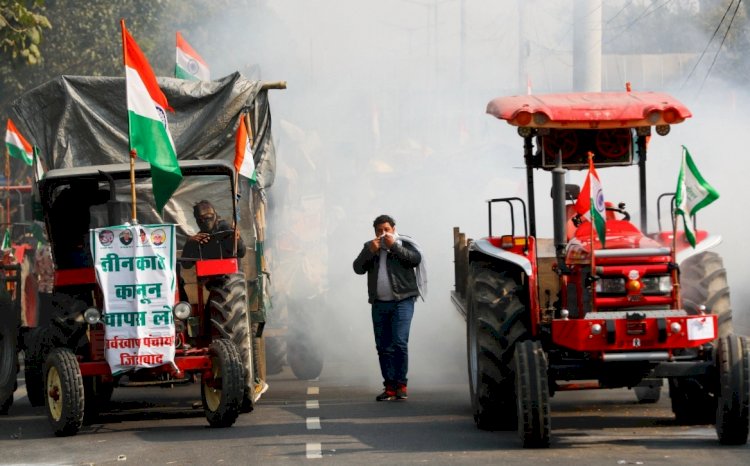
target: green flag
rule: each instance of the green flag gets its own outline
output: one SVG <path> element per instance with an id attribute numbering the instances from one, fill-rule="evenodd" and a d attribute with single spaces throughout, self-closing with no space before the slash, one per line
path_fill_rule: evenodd
<path id="1" fill-rule="evenodd" d="M 1 249 L 3 250 L 7 250 L 11 248 L 11 236 L 10 229 L 8 228 L 7 227 L 3 236 L 2 245 Z"/>
<path id="2" fill-rule="evenodd" d="M 689 152 L 685 146 L 682 146 L 683 150 L 683 154 L 681 166 L 677 184 L 675 199 L 675 215 L 682 215 L 685 235 L 693 248 L 695 247 L 696 243 L 694 224 L 692 219 L 700 209 L 708 205 L 719 198 L 719 194 L 702 176 L 695 165 Z"/>

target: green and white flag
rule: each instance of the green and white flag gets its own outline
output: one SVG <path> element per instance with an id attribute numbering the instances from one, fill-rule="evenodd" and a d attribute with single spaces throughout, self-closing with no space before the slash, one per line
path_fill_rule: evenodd
<path id="1" fill-rule="evenodd" d="M 11 237 L 10 230 L 11 229 L 7 228 L 6 229 L 3 236 L 1 249 L 5 251 L 11 248 Z"/>
<path id="2" fill-rule="evenodd" d="M 719 194 L 702 176 L 695 165 L 689 152 L 685 146 L 682 146 L 683 150 L 683 154 L 681 166 L 677 184 L 675 199 L 675 214 L 683 216 L 684 231 L 689 243 L 694 248 L 696 244 L 696 239 L 694 225 L 692 219 L 700 209 L 708 205 L 719 198 Z"/>
<path id="3" fill-rule="evenodd" d="M 20 133 L 10 118 L 8 118 L 5 139 L 6 146 L 9 153 L 12 157 L 22 160 L 28 165 L 32 165 L 33 161 L 32 147 L 24 137 Z"/>

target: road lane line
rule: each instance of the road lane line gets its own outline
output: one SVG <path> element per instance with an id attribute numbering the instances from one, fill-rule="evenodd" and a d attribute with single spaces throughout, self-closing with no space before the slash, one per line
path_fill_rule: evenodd
<path id="1" fill-rule="evenodd" d="M 322 448 L 321 443 L 306 443 L 306 457 L 309 459 L 322 458 Z"/>
<path id="2" fill-rule="evenodd" d="M 318 395 L 319 393 L 319 387 L 317 387 L 311 386 L 307 388 L 307 395 Z"/>
<path id="3" fill-rule="evenodd" d="M 309 417 L 306 419 L 307 429 L 310 430 L 317 430 L 321 429 L 320 418 L 318 417 Z"/>
<path id="4" fill-rule="evenodd" d="M 309 409 L 319 409 L 319 401 L 317 400 L 307 400 L 306 403 L 306 408 Z"/>

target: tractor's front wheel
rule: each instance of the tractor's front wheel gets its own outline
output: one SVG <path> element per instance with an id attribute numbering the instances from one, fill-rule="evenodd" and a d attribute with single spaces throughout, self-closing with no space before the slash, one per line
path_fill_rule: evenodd
<path id="1" fill-rule="evenodd" d="M 546 355 L 540 343 L 536 341 L 523 341 L 516 345 L 514 360 L 517 404 L 518 432 L 524 448 L 533 448 L 548 447 L 550 441 L 551 419 L 549 398 L 548 367 Z"/>
<path id="2" fill-rule="evenodd" d="M 80 429 L 83 423 L 84 413 L 84 389 L 82 376 L 75 354 L 68 348 L 55 348 L 49 355 L 45 364 L 45 402 L 49 421 L 56 436 L 68 436 L 75 435 Z"/>
<path id="3" fill-rule="evenodd" d="M 212 326 L 218 338 L 224 338 L 234 343 L 239 354 L 244 370 L 244 378 L 245 382 L 242 401 L 242 412 L 251 412 L 254 404 L 253 397 L 256 370 L 254 366 L 252 336 L 247 307 L 247 291 L 245 277 L 242 273 L 225 275 L 222 279 L 213 280 L 206 285 L 209 291 L 208 304 Z"/>
<path id="4" fill-rule="evenodd" d="M 747 443 L 749 430 L 750 388 L 750 343 L 747 338 L 734 335 L 720 338 L 717 359 L 720 385 L 716 424 L 716 429 L 720 443 L 728 445 L 743 445 Z"/>
<path id="5" fill-rule="evenodd" d="M 231 341 L 224 339 L 220 339 L 210 343 L 209 354 L 211 361 L 211 377 L 202 377 L 201 390 L 202 402 L 206 418 L 212 427 L 228 427 L 234 424 L 240 412 L 244 389 L 243 368 L 239 353 Z"/>
<path id="6" fill-rule="evenodd" d="M 467 325 L 467 354 L 470 391 L 475 423 L 481 429 L 512 429 L 516 424 L 515 383 L 513 363 L 514 348 L 517 342 L 528 338 L 529 331 L 524 307 L 516 293 L 519 287 L 514 279 L 480 264 L 472 264 L 469 280 L 469 287 Z"/>
<path id="7" fill-rule="evenodd" d="M 689 425 L 694 425 L 713 424 L 715 420 L 717 400 L 712 392 L 710 383 L 706 376 L 700 377 L 673 378 L 669 379 L 669 393 L 671 400 L 671 407 L 678 424 Z"/>

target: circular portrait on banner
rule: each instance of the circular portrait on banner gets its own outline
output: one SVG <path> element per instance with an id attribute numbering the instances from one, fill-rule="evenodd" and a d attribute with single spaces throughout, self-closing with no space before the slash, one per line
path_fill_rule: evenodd
<path id="1" fill-rule="evenodd" d="M 100 243 L 104 246 L 108 246 L 113 242 L 114 238 L 114 233 L 110 230 L 103 230 L 99 232 L 99 239 Z"/>

